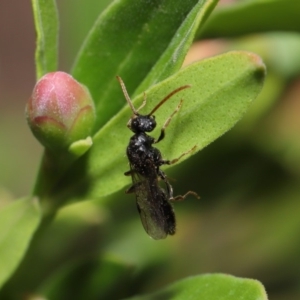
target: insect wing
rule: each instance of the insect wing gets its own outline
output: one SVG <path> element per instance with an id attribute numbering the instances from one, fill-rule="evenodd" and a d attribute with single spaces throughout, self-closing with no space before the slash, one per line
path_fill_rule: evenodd
<path id="1" fill-rule="evenodd" d="M 147 169 L 147 176 L 145 177 L 136 172 L 132 171 L 133 186 L 135 187 L 134 191 L 136 195 L 137 206 L 144 229 L 153 239 L 164 239 L 169 234 L 175 234 L 175 216 L 171 205 L 168 201 L 166 193 L 158 184 L 155 167 L 151 164 Z"/>

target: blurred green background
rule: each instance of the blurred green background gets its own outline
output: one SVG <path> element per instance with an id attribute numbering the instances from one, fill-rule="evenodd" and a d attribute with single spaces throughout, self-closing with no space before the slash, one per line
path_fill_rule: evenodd
<path id="1" fill-rule="evenodd" d="M 246 116 L 235 128 L 186 162 L 168 171 L 168 177 L 173 178 L 176 194 L 184 193 L 187 189 L 194 190 L 202 197 L 199 201 L 192 198 L 175 205 L 178 225 L 178 231 L 175 236 L 158 242 L 149 239 L 141 226 L 133 198 L 122 191 L 102 201 L 90 201 L 65 208 L 49 228 L 38 252 L 31 255 L 45 266 L 42 271 L 37 269 L 26 284 L 38 289 L 52 290 L 57 281 L 51 279 L 59 272 L 57 266 L 66 265 L 64 272 L 68 273 L 68 266 L 74 260 L 78 265 L 74 272 L 82 272 L 81 258 L 88 258 L 97 266 L 119 265 L 121 261 L 122 268 L 114 272 L 111 280 L 107 271 L 107 296 L 114 291 L 113 285 L 123 286 L 121 296 L 151 291 L 173 281 L 190 275 L 217 272 L 258 279 L 265 285 L 270 299 L 300 300 L 300 67 L 300 32 L 269 32 L 263 33 L 252 33 L 241 36 L 196 42 L 186 59 L 186 63 L 235 49 L 241 49 L 256 52 L 263 58 L 267 66 L 268 74 L 264 89 Z M 24 115 L 24 107 L 35 82 L 34 63 L 35 36 L 30 1 L 1 0 L 0 8 L 0 205 L 30 193 L 33 186 L 41 155 L 42 149 L 27 127 Z M 68 71 L 84 38 L 100 11 L 109 1 L 85 0 L 58 1 L 60 20 L 60 70 Z M 73 276 L 70 284 L 79 279 Z M 209 25 L 205 36 L 209 36 Z"/>

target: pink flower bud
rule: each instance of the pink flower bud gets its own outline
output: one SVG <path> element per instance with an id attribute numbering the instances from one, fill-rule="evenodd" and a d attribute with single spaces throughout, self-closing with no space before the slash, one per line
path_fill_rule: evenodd
<path id="1" fill-rule="evenodd" d="M 28 123 L 35 137 L 47 148 L 59 150 L 68 148 L 73 142 L 86 138 L 91 134 L 95 119 L 95 111 L 93 101 L 87 88 L 79 83 L 69 74 L 62 72 L 53 72 L 45 75 L 36 83 L 32 95 L 27 104 L 26 109 L 26 115 Z"/>

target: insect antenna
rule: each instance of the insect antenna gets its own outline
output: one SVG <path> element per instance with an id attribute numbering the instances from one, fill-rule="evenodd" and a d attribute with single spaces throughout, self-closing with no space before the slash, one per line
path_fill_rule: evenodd
<path id="1" fill-rule="evenodd" d="M 191 87 L 190 85 L 185 85 L 183 86 L 182 86 L 174 90 L 170 93 L 157 104 L 148 115 L 149 116 L 153 115 L 156 110 L 164 103 L 169 99 L 175 94 L 184 89 Z"/>
<path id="2" fill-rule="evenodd" d="M 134 114 L 134 115 L 138 115 L 138 112 L 133 105 L 131 100 L 127 91 L 124 83 L 120 76 L 116 76 L 116 77 L 119 82 L 124 95 L 130 107 Z"/>
<path id="3" fill-rule="evenodd" d="M 146 105 L 147 99 L 146 94 L 144 91 L 143 98 L 144 96 L 143 101 L 141 105 L 136 111 L 138 112 Z"/>

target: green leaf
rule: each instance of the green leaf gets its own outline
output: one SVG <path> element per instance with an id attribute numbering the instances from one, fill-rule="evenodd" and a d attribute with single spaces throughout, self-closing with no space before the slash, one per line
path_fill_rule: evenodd
<path id="1" fill-rule="evenodd" d="M 14 271 L 20 262 L 26 251 L 33 235 L 39 224 L 41 215 L 39 207 L 36 199 L 27 198 L 16 201 L 11 204 L 7 205 L 0 210 L 0 255 L 1 259 L 0 278 L 0 285 L 1 287 Z"/>
<path id="2" fill-rule="evenodd" d="M 74 1 L 70 4 L 69 2 L 65 1 L 57 1 L 57 4 L 59 12 L 59 16 L 63 23 L 59 31 L 60 38 L 59 41 L 60 48 L 63 49 L 63 54 L 64 66 L 70 66 L 74 63 L 74 59 L 76 56 L 83 42 L 91 28 L 98 16 L 113 0 L 88 0 L 88 2 Z"/>
<path id="3" fill-rule="evenodd" d="M 257 35 L 248 36 L 244 38 L 239 38 L 232 41 L 227 48 L 229 50 L 241 50 L 246 49 L 249 51 L 254 52 L 260 55 L 268 67 L 268 74 L 271 72 L 275 72 L 279 76 L 286 79 L 290 79 L 299 75 L 300 73 L 300 37 L 299 33 L 291 32 L 276 32 L 272 33 L 268 33 Z"/>
<path id="4" fill-rule="evenodd" d="M 258 38 L 257 43 L 266 50 L 263 54 L 267 61 L 267 65 L 285 78 L 289 79 L 298 76 L 300 73 L 300 38 L 299 33 L 278 33 L 260 35 L 261 39 Z"/>
<path id="5" fill-rule="evenodd" d="M 173 74 L 175 71 L 179 70 L 190 47 L 194 39 L 195 34 L 197 29 L 201 28 L 203 24 L 219 0 L 210 0 L 208 1 L 200 1 L 196 4 L 177 31 L 173 38 L 170 42 L 167 48 L 153 67 L 150 72 L 142 83 L 135 92 L 134 95 L 141 93 L 153 85 Z"/>
<path id="6" fill-rule="evenodd" d="M 201 27 L 198 33 L 198 38 L 227 37 L 269 31 L 300 31 L 299 13 L 300 9 L 300 1 L 290 0 L 247 0 L 245 1 L 239 1 L 232 5 L 220 6 L 211 16 L 203 29 Z"/>
<path id="7" fill-rule="evenodd" d="M 49 72 L 57 70 L 58 43 L 58 20 L 56 4 L 55 0 L 32 0 L 32 4 L 34 17 L 35 25 L 37 36 L 35 57 L 36 69 L 36 74 L 37 80 L 45 74 Z"/>
<path id="8" fill-rule="evenodd" d="M 183 69 L 171 77 L 153 87 L 147 91 L 147 104 L 142 113 L 147 113 L 162 99 L 174 89 L 187 84 L 193 87 L 184 90 L 174 96 L 160 109 L 155 113 L 158 125 L 152 136 L 158 137 L 160 129 L 163 123 L 173 112 L 181 99 L 184 99 L 183 106 L 173 119 L 166 131 L 166 138 L 158 146 L 162 151 L 164 159 L 173 159 L 196 145 L 198 151 L 203 148 L 230 129 L 244 114 L 253 100 L 257 97 L 262 87 L 265 73 L 265 68 L 260 58 L 254 54 L 245 52 L 232 52 L 195 63 Z M 131 134 L 126 125 L 132 113 L 127 105 L 93 137 L 93 145 L 81 165 L 75 164 L 64 180 L 64 186 L 73 189 L 68 191 L 75 196 L 80 189 L 81 197 L 89 197 L 96 198 L 110 194 L 120 189 L 131 180 L 122 174 L 129 169 L 128 162 L 125 156 L 125 150 Z M 134 101 L 135 108 L 141 104 L 143 95 L 139 95 Z M 179 160 L 182 162 L 187 156 Z M 63 199 L 69 196 L 64 195 Z"/>
<path id="9" fill-rule="evenodd" d="M 130 282 L 132 278 L 133 268 L 128 264 L 112 256 L 107 256 L 99 258 L 89 258 L 77 259 L 71 262 L 67 262 L 52 275 L 39 289 L 40 294 L 49 299 L 63 300 L 68 299 L 83 299 L 87 300 L 102 299 L 120 299 L 127 295 L 130 288 Z M 122 289 L 116 289 L 116 286 L 122 286 Z"/>
<path id="10" fill-rule="evenodd" d="M 267 295 L 263 286 L 259 281 L 251 279 L 244 279 L 222 274 L 210 274 L 206 275 L 191 277 L 177 282 L 160 291 L 149 295 L 134 297 L 127 300 L 146 300 L 157 299 L 180 300 L 186 299 L 193 300 L 197 300 L 201 299 L 206 300 L 235 300 L 239 299 L 248 300 L 267 300 Z"/>
<path id="11" fill-rule="evenodd" d="M 76 79 L 88 87 L 95 101 L 98 118 L 96 128 L 98 129 L 104 124 L 124 105 L 120 90 L 116 84 L 116 75 L 120 75 L 126 82 L 129 93 L 131 95 L 161 57 L 160 62 L 155 69 L 153 74 L 160 74 L 160 78 L 164 78 L 179 67 L 193 39 L 196 28 L 206 17 L 215 4 L 217 0 L 191 0 L 187 1 L 175 0 L 163 0 L 146 1 L 125 0 L 121 1 L 115 1 L 102 13 L 89 34 L 82 48 L 74 65 L 72 73 Z M 169 58 L 171 54 L 173 62 L 169 63 L 165 70 L 164 62 Z M 152 77 L 147 80 L 147 87 L 153 81 Z"/>

